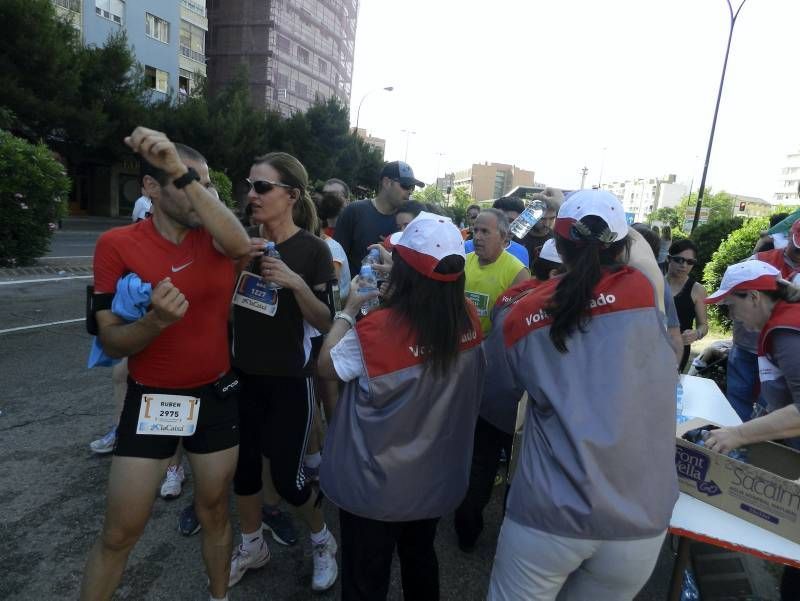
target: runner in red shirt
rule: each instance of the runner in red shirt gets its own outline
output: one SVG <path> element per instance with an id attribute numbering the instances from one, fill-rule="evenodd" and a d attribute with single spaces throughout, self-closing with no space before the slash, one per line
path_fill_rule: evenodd
<path id="1" fill-rule="evenodd" d="M 212 193 L 207 162 L 196 150 L 172 143 L 163 133 L 139 127 L 124 142 L 142 157 L 143 184 L 153 203 L 153 218 L 104 233 L 98 241 L 94 259 L 95 284 L 99 338 L 107 354 L 114 357 L 129 357 L 130 375 L 110 472 L 106 516 L 102 533 L 90 551 L 81 589 L 81 601 L 110 599 L 118 586 L 129 555 L 147 523 L 165 467 L 181 441 L 186 451 L 195 477 L 195 507 L 203 529 L 203 551 L 212 599 L 226 599 L 232 536 L 228 515 L 228 492 L 236 464 L 239 440 L 237 402 L 227 396 L 235 387 L 235 378 L 230 378 L 227 345 L 227 318 L 234 272 L 231 260 L 251 253 L 250 240 L 232 212 Z M 107 309 L 118 279 L 131 271 L 153 285 L 150 311 L 141 319 L 128 324 Z"/>

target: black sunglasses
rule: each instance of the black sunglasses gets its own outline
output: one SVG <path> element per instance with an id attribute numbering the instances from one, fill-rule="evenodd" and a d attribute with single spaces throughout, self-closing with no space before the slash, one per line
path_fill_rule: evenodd
<path id="1" fill-rule="evenodd" d="M 399 186 L 405 190 L 409 191 L 413 191 L 415 187 L 415 184 L 404 184 L 399 180 L 396 179 L 392 181 L 398 182 Z"/>
<path id="2" fill-rule="evenodd" d="M 268 193 L 276 187 L 280 187 L 288 189 L 294 188 L 293 186 L 269 180 L 256 180 L 252 181 L 248 178 L 244 178 L 250 189 L 253 189 L 256 193 L 260 195 Z"/>
<path id="3" fill-rule="evenodd" d="M 679 265 L 687 264 L 694 267 L 697 263 L 697 259 L 686 258 L 678 256 L 673 256 L 669 255 L 668 258 L 671 261 Z"/>

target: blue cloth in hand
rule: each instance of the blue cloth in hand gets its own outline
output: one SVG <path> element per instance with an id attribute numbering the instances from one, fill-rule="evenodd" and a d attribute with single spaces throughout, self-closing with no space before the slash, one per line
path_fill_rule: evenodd
<path id="1" fill-rule="evenodd" d="M 152 289 L 152 284 L 143 282 L 139 276 L 134 273 L 130 273 L 118 280 L 116 290 L 111 309 L 113 313 L 128 322 L 133 322 L 144 316 L 150 304 Z M 109 357 L 104 351 L 98 338 L 94 336 L 88 362 L 88 367 L 103 366 L 107 367 L 115 365 L 120 360 Z"/>

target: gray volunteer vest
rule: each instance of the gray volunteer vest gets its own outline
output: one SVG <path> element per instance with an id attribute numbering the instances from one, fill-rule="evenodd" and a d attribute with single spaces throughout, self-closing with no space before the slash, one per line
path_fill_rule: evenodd
<path id="1" fill-rule="evenodd" d="M 543 282 L 538 280 L 530 279 L 509 289 L 497 300 L 491 316 L 492 328 L 482 343 L 487 362 L 486 372 L 480 409 L 480 417 L 507 434 L 514 434 L 517 414 L 517 404 L 524 391 L 515 381 L 507 361 L 503 333 L 503 324 L 507 315 L 514 304 Z"/>
<path id="2" fill-rule="evenodd" d="M 506 317 L 503 328 L 509 366 L 515 378 L 530 395 L 523 446 L 508 503 L 507 517 L 521 524 L 556 535 L 576 538 L 614 540 L 653 537 L 667 528 L 678 493 L 674 456 L 677 371 L 674 356 L 662 325 L 652 284 L 640 272 L 627 267 L 605 274 L 596 287 L 590 306 L 592 318 L 584 332 L 576 330 L 567 341 L 568 353 L 558 353 L 549 337 L 552 318 L 545 309 L 559 281 L 548 281 L 518 302 Z"/>
<path id="3" fill-rule="evenodd" d="M 340 508 L 366 518 L 384 521 L 409 521 L 439 517 L 455 509 L 466 493 L 485 365 L 479 322 L 470 304 L 473 331 L 464 336 L 456 363 L 444 376 L 435 374 L 425 361 L 410 332 L 405 334 L 392 310 L 374 311 L 359 322 L 355 329 L 367 374 L 365 390 L 362 377 L 346 383 L 327 432 L 319 483 L 325 495 Z"/>

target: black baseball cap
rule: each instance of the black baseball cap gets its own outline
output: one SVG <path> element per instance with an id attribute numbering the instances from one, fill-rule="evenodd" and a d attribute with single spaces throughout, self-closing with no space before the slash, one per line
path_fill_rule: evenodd
<path id="1" fill-rule="evenodd" d="M 406 163 L 401 161 L 394 161 L 386 164 L 381 171 L 380 178 L 387 177 L 401 183 L 401 185 L 410 186 L 425 187 L 425 184 L 415 178 L 412 168 Z"/>

